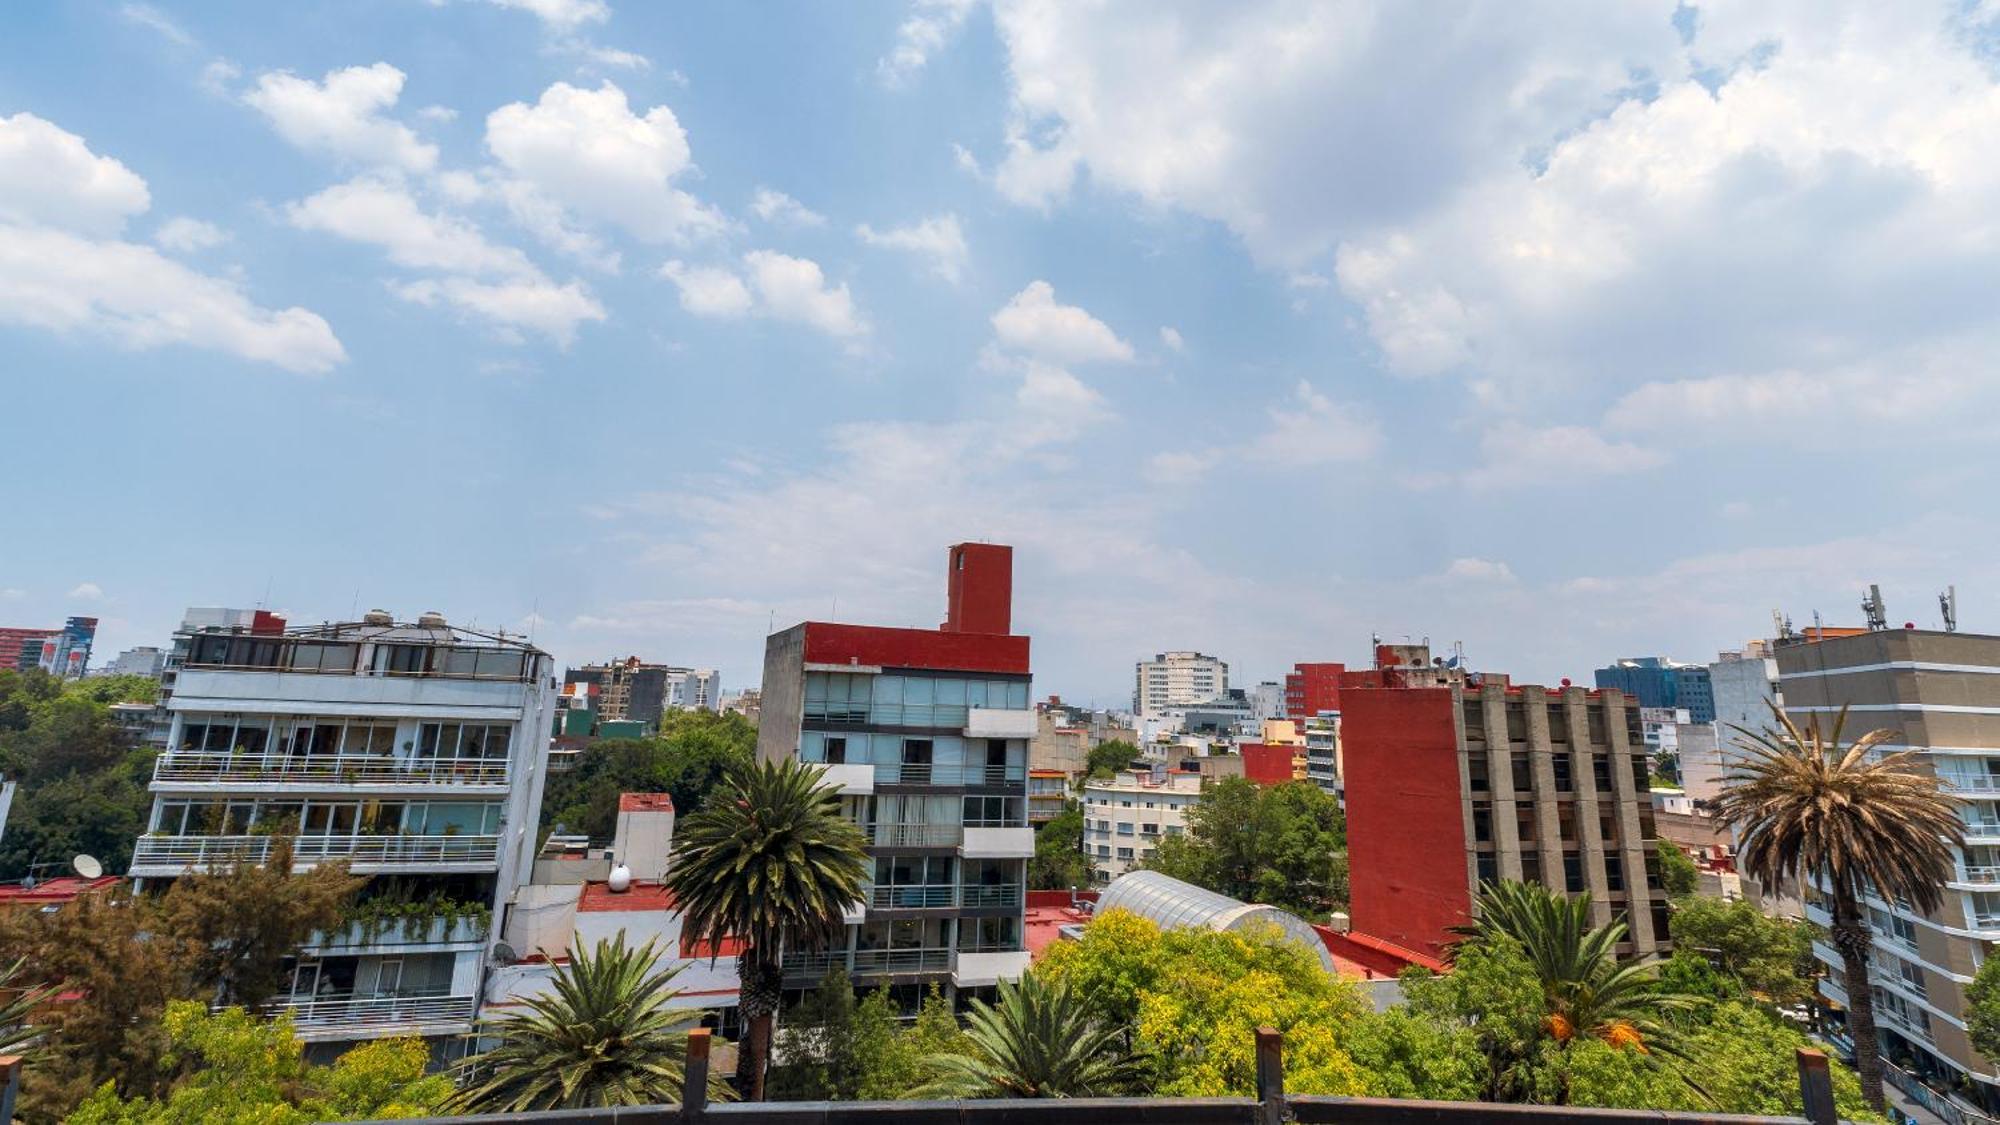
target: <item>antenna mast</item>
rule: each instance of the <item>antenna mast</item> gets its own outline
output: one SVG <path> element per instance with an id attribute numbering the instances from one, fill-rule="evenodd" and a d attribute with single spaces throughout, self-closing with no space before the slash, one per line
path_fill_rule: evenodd
<path id="1" fill-rule="evenodd" d="M 1885 607 L 1877 584 L 1870 584 L 1867 592 L 1864 596 L 1861 605 L 1867 620 L 1868 631 L 1880 631 L 1888 629 Z"/>
<path id="2" fill-rule="evenodd" d="M 1957 619 L 1955 585 L 1950 585 L 1944 592 L 1939 595 L 1939 602 L 1945 632 L 1957 632 Z"/>

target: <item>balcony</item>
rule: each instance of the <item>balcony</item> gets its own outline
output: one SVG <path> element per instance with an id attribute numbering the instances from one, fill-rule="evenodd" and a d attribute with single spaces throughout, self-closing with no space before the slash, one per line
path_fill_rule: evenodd
<path id="1" fill-rule="evenodd" d="M 818 981 L 834 965 L 842 966 L 850 976 L 903 974 L 908 973 L 942 973 L 951 971 L 955 951 L 947 948 L 903 948 L 905 949 L 845 950 L 787 954 L 780 960 L 785 979 L 796 982 Z"/>
<path id="2" fill-rule="evenodd" d="M 302 944 L 302 948 L 326 956 L 346 955 L 392 948 L 400 952 L 419 946 L 477 946 L 488 936 L 490 921 L 485 918 L 457 918 L 432 917 L 407 923 L 401 920 L 389 919 L 373 924 L 356 921 L 334 930 L 318 932 Z"/>
<path id="3" fill-rule="evenodd" d="M 329 755 L 254 756 L 219 753 L 169 753 L 157 759 L 152 783 L 155 790 L 196 791 L 226 790 L 243 792 L 301 790 L 381 791 L 396 792 L 414 787 L 504 793 L 510 777 L 505 759 L 464 759 L 365 757 Z"/>
<path id="4" fill-rule="evenodd" d="M 964 908 L 1019 907 L 1023 900 L 1023 887 L 1018 884 L 983 884 L 979 885 L 964 885 L 960 888 L 959 905 Z"/>
<path id="5" fill-rule="evenodd" d="M 959 845 L 963 829 L 958 824 L 877 824 L 861 826 L 875 847 L 915 847 L 952 848 Z"/>
<path id="6" fill-rule="evenodd" d="M 921 909 L 955 907 L 957 903 L 957 888 L 952 885 L 937 885 L 876 886 L 870 891 L 869 904 L 872 909 Z"/>
<path id="7" fill-rule="evenodd" d="M 1013 765 L 962 765 L 938 763 L 879 763 L 874 766 L 874 780 L 876 784 L 959 786 L 971 785 L 1024 787 L 1026 782 L 1026 767 Z"/>
<path id="8" fill-rule="evenodd" d="M 1963 822 L 1965 835 L 1968 842 L 1985 842 L 1989 843 L 2000 842 L 2000 820 L 1965 818 Z"/>
<path id="9" fill-rule="evenodd" d="M 2000 776 L 1991 775 L 1951 774 L 1938 774 L 1941 786 L 1948 791 L 1961 796 L 1989 798 L 2000 798 Z"/>
<path id="10" fill-rule="evenodd" d="M 1031 955 L 1026 951 L 1006 951 L 972 952 L 960 951 L 953 966 L 953 981 L 955 986 L 963 988 L 993 985 L 1003 981 L 1017 981 L 1028 971 Z"/>
<path id="11" fill-rule="evenodd" d="M 1962 878 L 1952 881 L 1971 885 L 2000 886 L 2000 866 L 1986 865 L 1969 865 L 1963 868 Z"/>
<path id="12" fill-rule="evenodd" d="M 328 861 L 347 860 L 356 873 L 428 872 L 445 873 L 485 873 L 498 867 L 501 838 L 496 835 L 393 836 L 301 836 L 294 840 L 294 869 L 303 870 Z M 172 877 L 189 871 L 241 862 L 262 863 L 267 859 L 274 838 L 265 834 L 230 836 L 145 836 L 137 841 L 129 873 L 134 876 Z"/>
<path id="13" fill-rule="evenodd" d="M 959 847 L 960 854 L 966 858 L 1028 858 L 1034 855 L 1034 829 L 1024 826 L 1012 827 L 965 827 L 963 840 Z"/>
<path id="14" fill-rule="evenodd" d="M 349 993 L 276 1001 L 268 1009 L 273 1014 L 289 1009 L 294 1013 L 294 1026 L 302 1040 L 338 1040 L 352 1038 L 378 1038 L 399 1035 L 440 1035 L 467 1032 L 477 1013 L 478 997 L 437 994 L 403 994 L 384 996 L 356 996 Z"/>
<path id="15" fill-rule="evenodd" d="M 974 707 L 968 710 L 963 731 L 967 738 L 1032 739 L 1037 735 L 1037 717 L 1033 710 L 1023 709 L 1019 710 Z"/>

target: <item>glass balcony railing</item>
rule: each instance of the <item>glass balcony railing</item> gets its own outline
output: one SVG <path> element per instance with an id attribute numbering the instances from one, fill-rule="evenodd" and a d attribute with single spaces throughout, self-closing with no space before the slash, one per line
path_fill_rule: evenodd
<path id="1" fill-rule="evenodd" d="M 952 907 L 957 905 L 957 888 L 951 884 L 940 885 L 876 886 L 869 893 L 869 906 L 878 909 L 910 909 Z"/>
<path id="2" fill-rule="evenodd" d="M 780 962 L 785 978 L 793 980 L 818 980 L 831 968 L 838 965 L 852 975 L 873 975 L 926 972 L 948 972 L 952 968 L 954 951 L 948 948 L 903 948 L 899 949 L 847 950 L 786 954 Z"/>
<path id="3" fill-rule="evenodd" d="M 240 755 L 224 753 L 169 753 L 156 760 L 153 781 L 175 783 L 288 783 L 331 785 L 505 786 L 508 781 L 508 762 L 504 759 L 465 759 L 370 757 L 333 755 Z"/>
<path id="4" fill-rule="evenodd" d="M 390 835 L 382 836 L 301 836 L 294 839 L 294 864 L 301 866 L 344 859 L 359 867 L 383 869 L 405 867 L 417 870 L 440 866 L 497 866 L 501 839 L 496 835 Z M 242 862 L 261 863 L 268 858 L 274 837 L 264 835 L 235 835 L 227 836 L 145 836 L 136 842 L 131 868 L 199 869 Z"/>
<path id="5" fill-rule="evenodd" d="M 957 847 L 962 838 L 962 826 L 957 824 L 878 824 L 861 826 L 876 847 Z"/>

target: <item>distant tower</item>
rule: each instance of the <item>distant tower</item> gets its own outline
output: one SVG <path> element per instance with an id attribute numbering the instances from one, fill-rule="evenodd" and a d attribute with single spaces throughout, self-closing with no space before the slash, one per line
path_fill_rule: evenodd
<path id="1" fill-rule="evenodd" d="M 1012 549 L 1009 545 L 962 543 L 948 548 L 948 615 L 941 629 L 946 632 L 1003 635 L 1011 633 L 1011 587 Z"/>

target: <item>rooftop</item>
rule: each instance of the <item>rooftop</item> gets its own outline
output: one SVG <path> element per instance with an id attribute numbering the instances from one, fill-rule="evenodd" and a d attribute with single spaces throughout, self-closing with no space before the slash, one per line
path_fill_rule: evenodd
<path id="1" fill-rule="evenodd" d="M 30 886 L 22 884 L 0 885 L 0 908 L 24 906 L 58 906 L 69 903 L 83 894 L 106 890 L 122 881 L 120 876 L 106 875 L 91 880 L 75 876 L 65 876 L 47 879 Z"/>
<path id="2" fill-rule="evenodd" d="M 629 793 L 620 794 L 618 812 L 653 811 L 671 812 L 675 809 L 669 793 Z"/>

